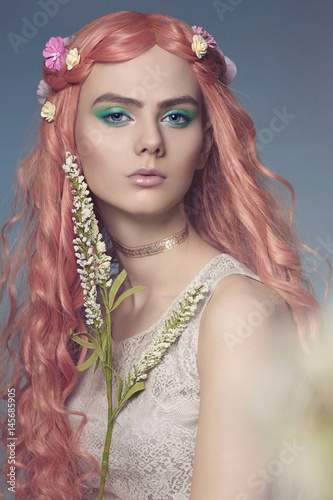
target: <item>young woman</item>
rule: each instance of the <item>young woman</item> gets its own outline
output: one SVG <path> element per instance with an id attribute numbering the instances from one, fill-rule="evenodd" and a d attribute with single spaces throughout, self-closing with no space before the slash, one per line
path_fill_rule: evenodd
<path id="1" fill-rule="evenodd" d="M 3 339 L 7 354 L 7 388 L 15 387 L 17 401 L 16 498 L 54 499 L 97 498 L 100 465 L 106 430 L 107 406 L 103 371 L 91 368 L 79 375 L 76 366 L 83 361 L 86 350 L 80 351 L 69 337 L 70 331 L 86 331 L 82 289 L 76 267 L 72 214 L 73 200 L 70 185 L 62 168 L 67 150 L 74 154 L 92 195 L 95 213 L 112 250 L 113 261 L 128 273 L 122 290 L 141 284 L 146 288 L 129 297 L 114 311 L 112 325 L 114 367 L 123 379 L 197 278 L 209 288 L 182 334 L 148 375 L 146 389 L 120 411 L 115 419 L 104 498 L 124 500 L 153 499 L 264 499 L 273 491 L 276 476 L 260 473 L 270 457 L 266 439 L 263 409 L 274 386 L 281 362 L 292 367 L 291 353 L 296 340 L 307 351 L 316 338 L 317 304 L 303 276 L 298 251 L 300 247 L 267 183 L 273 178 L 291 186 L 262 165 L 257 155 L 254 124 L 236 101 L 228 87 L 236 69 L 208 33 L 167 16 L 118 11 L 90 23 L 69 40 L 52 39 L 46 49 L 41 90 L 45 101 L 38 143 L 20 168 L 18 201 L 24 206 L 4 227 L 3 238 L 6 260 L 3 277 L 10 302 L 8 318 L 2 323 Z M 11 230 L 24 219 L 26 226 L 9 251 Z"/>

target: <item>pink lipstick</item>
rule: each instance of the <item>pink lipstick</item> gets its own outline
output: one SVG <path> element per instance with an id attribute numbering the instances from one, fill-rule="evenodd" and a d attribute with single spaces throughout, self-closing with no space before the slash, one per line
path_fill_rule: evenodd
<path id="1" fill-rule="evenodd" d="M 155 186 L 160 184 L 164 181 L 165 177 L 162 173 L 155 169 L 151 169 L 143 167 L 135 171 L 131 174 L 129 176 L 130 181 L 135 184 L 141 186 Z"/>

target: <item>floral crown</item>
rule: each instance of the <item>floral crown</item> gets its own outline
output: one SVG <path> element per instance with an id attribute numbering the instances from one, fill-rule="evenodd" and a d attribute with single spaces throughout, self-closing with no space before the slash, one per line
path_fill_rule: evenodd
<path id="1" fill-rule="evenodd" d="M 45 66 L 50 69 L 60 70 L 64 58 L 69 71 L 80 62 L 80 56 L 76 47 L 68 51 L 67 47 L 75 35 L 64 38 L 58 37 L 51 37 L 43 51 L 45 59 Z M 202 27 L 192 26 L 194 33 L 191 47 L 199 59 L 206 55 L 208 47 L 212 48 L 221 54 L 226 64 L 226 69 L 224 75 L 225 82 L 229 85 L 233 80 L 237 72 L 237 68 L 233 61 L 228 58 L 218 46 L 212 35 L 202 29 Z M 46 121 L 50 122 L 54 120 L 56 108 L 54 104 L 47 100 L 50 88 L 43 78 L 39 83 L 37 91 L 38 100 L 43 106 L 41 111 L 41 115 Z"/>

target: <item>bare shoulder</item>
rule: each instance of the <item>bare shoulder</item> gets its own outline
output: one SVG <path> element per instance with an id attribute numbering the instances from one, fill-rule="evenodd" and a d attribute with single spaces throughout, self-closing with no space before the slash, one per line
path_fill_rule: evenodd
<path id="1" fill-rule="evenodd" d="M 260 282 L 242 275 L 232 275 L 223 279 L 217 286 L 203 313 L 201 323 L 198 350 L 198 366 L 200 371 L 207 349 L 215 350 L 219 345 L 219 355 L 221 356 L 237 352 L 239 356 L 254 356 L 256 349 L 262 353 L 265 348 L 271 352 L 272 347 L 288 341 L 291 337 L 296 338 L 296 328 L 290 310 L 281 296 L 272 289 Z"/>
<path id="2" fill-rule="evenodd" d="M 259 420 L 263 420 L 263 428 L 269 428 L 269 435 L 279 436 L 280 400 L 287 401 L 294 390 L 289 384 L 281 386 L 280 380 L 290 379 L 288 369 L 293 370 L 293 361 L 290 357 L 290 338 L 295 345 L 297 334 L 288 306 L 273 290 L 261 283 L 244 276 L 235 275 L 222 279 L 203 313 L 200 327 L 197 358 L 200 381 L 200 405 L 191 496 L 190 500 L 217 500 L 224 498 L 263 500 L 266 492 L 254 491 L 249 480 L 264 466 L 266 450 L 261 438 Z M 274 415 L 274 427 L 270 428 L 265 415 Z"/>
<path id="3" fill-rule="evenodd" d="M 211 315 L 219 315 L 221 320 L 225 317 L 230 317 L 235 314 L 244 316 L 246 313 L 258 311 L 267 312 L 264 315 L 273 320 L 275 315 L 279 316 L 283 315 L 291 319 L 291 315 L 288 306 L 278 293 L 261 282 L 243 275 L 231 275 L 221 280 L 217 286 L 204 312 L 203 316 L 206 322 Z"/>

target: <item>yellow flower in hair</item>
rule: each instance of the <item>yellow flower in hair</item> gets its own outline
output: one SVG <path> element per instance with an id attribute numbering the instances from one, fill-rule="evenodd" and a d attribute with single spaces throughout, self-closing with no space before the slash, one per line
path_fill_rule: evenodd
<path id="1" fill-rule="evenodd" d="M 46 121 L 50 122 L 54 120 L 55 116 L 55 112 L 56 108 L 50 101 L 46 101 L 42 108 L 41 112 L 41 116 L 46 119 Z"/>
<path id="2" fill-rule="evenodd" d="M 66 59 L 67 69 L 70 70 L 80 62 L 80 56 L 78 53 L 78 51 L 76 47 L 68 52 Z"/>
<path id="3" fill-rule="evenodd" d="M 197 35 L 193 35 L 193 42 L 191 46 L 192 49 L 196 54 L 198 58 L 201 58 L 207 53 L 207 49 L 208 45 L 205 39 L 200 35 L 195 34 Z"/>

